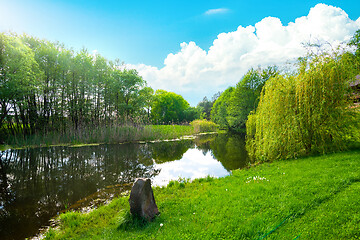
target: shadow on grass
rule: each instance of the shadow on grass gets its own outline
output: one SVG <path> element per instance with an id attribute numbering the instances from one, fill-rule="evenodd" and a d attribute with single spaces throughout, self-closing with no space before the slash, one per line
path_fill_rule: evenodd
<path id="1" fill-rule="evenodd" d="M 132 215 L 129 211 L 125 211 L 127 212 L 119 219 L 119 224 L 117 228 L 118 231 L 136 231 L 145 229 L 149 224 L 149 223 L 146 219 L 136 216 Z"/>

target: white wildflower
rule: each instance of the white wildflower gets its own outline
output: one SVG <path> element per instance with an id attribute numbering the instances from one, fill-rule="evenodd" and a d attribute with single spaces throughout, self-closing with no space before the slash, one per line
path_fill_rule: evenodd
<path id="1" fill-rule="evenodd" d="M 250 183 L 253 179 L 254 183 L 256 180 L 256 182 L 261 181 L 270 181 L 268 180 L 264 177 L 256 176 L 252 177 L 248 177 L 246 183 Z"/>

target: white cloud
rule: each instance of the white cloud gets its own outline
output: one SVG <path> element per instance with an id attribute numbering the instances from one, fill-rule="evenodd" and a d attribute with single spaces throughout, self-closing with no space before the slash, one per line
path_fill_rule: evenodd
<path id="1" fill-rule="evenodd" d="M 334 47 L 342 42 L 347 41 L 351 38 L 356 30 L 360 28 L 360 17 L 355 21 L 350 19 L 342 9 L 323 4 L 319 4 L 312 8 L 307 16 L 300 17 L 287 25 L 283 25 L 279 18 L 271 17 L 266 17 L 253 26 L 239 26 L 236 31 L 219 34 L 207 52 L 192 42 L 180 44 L 181 49 L 177 54 L 170 53 L 164 61 L 164 67 L 159 68 L 142 64 L 128 67 L 135 67 L 151 87 L 175 92 L 184 96 L 192 105 L 196 105 L 205 95 L 210 96 L 219 91 L 225 90 L 228 86 L 235 85 L 250 67 L 265 66 L 275 64 L 280 65 L 304 55 L 305 51 L 301 43 L 312 41 L 328 42 Z"/>
<path id="2" fill-rule="evenodd" d="M 229 11 L 229 9 L 225 8 L 219 8 L 217 9 L 211 9 L 207 10 L 204 14 L 206 15 L 210 15 L 221 14 L 225 13 Z"/>

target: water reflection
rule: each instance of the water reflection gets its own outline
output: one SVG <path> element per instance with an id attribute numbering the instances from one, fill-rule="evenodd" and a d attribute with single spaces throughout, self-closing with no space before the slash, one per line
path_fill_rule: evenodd
<path id="1" fill-rule="evenodd" d="M 164 163 L 159 165 L 154 166 L 161 169 L 160 173 L 153 179 L 153 183 L 160 186 L 165 185 L 171 180 L 177 180 L 179 177 L 188 179 L 192 179 L 205 177 L 209 175 L 211 176 L 222 177 L 228 175 L 229 173 L 222 165 L 219 161 L 216 160 L 210 152 L 204 154 L 196 148 L 193 148 L 186 151 L 180 160 L 169 162 Z"/>
<path id="2" fill-rule="evenodd" d="M 193 140 L 142 144 L 105 145 L 81 147 L 82 148 L 60 147 L 42 148 L 18 150 L 8 150 L 0 152 L 1 159 L 0 164 L 0 239 L 22 239 L 36 234 L 40 227 L 47 224 L 49 219 L 65 209 L 74 209 L 93 204 L 100 199 L 110 199 L 125 189 L 130 189 L 130 183 L 139 177 L 145 177 L 152 178 L 155 184 L 164 185 L 170 180 L 180 177 L 195 178 L 211 175 L 220 177 L 229 174 L 229 170 L 235 169 L 246 165 L 247 158 L 242 137 L 222 135 L 203 136 Z"/>
<path id="3" fill-rule="evenodd" d="M 194 142 L 190 140 L 186 140 L 188 141 L 176 141 L 162 142 L 156 143 L 152 145 L 152 157 L 155 161 L 158 164 L 162 163 L 181 159 L 184 153 L 190 148 L 194 148 Z"/>
<path id="4" fill-rule="evenodd" d="M 157 174 L 158 170 L 152 167 L 151 151 L 139 145 L 107 145 L 94 147 L 72 148 L 63 147 L 16 150 L 8 150 L 1 153 L 0 198 L 0 239 L 21 239 L 29 235 L 19 235 L 18 227 L 21 226 L 22 231 L 32 234 L 50 218 L 63 209 L 68 207 L 87 196 L 92 195 L 107 186 L 131 182 L 138 177 L 152 177 Z"/>

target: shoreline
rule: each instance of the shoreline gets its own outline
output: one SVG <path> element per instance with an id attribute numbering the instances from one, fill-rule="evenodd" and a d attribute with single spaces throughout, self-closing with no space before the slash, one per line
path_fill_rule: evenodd
<path id="1" fill-rule="evenodd" d="M 101 142 L 103 143 L 86 143 L 76 144 L 66 143 L 62 144 L 42 145 L 29 145 L 21 147 L 14 147 L 10 145 L 4 144 L 6 145 L 0 145 L 0 151 L 5 151 L 10 149 L 21 150 L 19 149 L 36 148 L 57 147 L 78 147 L 93 146 L 97 146 L 107 144 L 142 144 L 151 143 L 166 142 L 170 142 L 186 140 L 193 140 L 198 136 L 209 135 L 225 133 L 226 132 L 219 131 L 215 132 L 207 132 L 197 133 L 190 135 L 184 135 L 180 137 L 176 138 L 163 139 L 153 140 L 140 140 L 128 141 L 118 142 L 110 143 L 112 142 L 107 143 Z"/>

